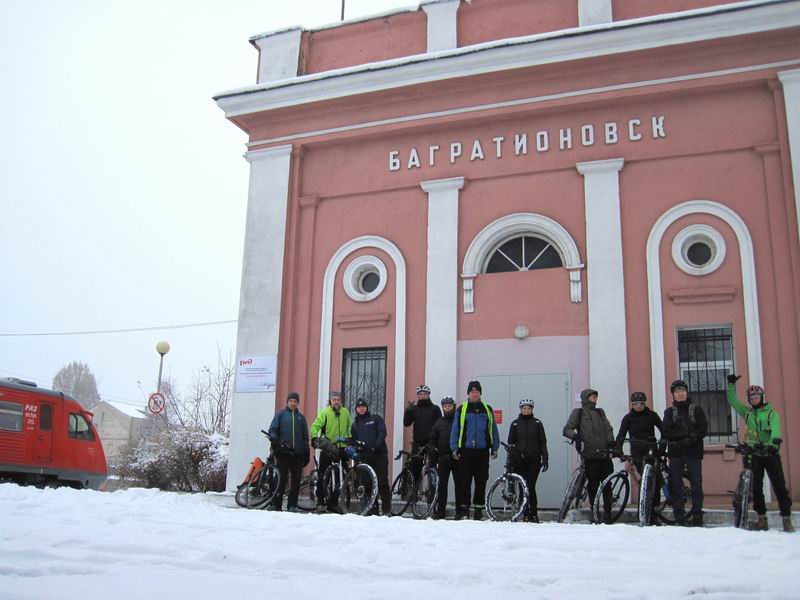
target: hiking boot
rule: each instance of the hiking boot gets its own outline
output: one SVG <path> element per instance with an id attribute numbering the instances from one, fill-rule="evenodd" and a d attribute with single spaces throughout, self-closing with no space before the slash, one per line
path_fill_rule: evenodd
<path id="1" fill-rule="evenodd" d="M 328 506 L 327 511 L 330 513 L 340 514 L 340 515 L 344 514 L 342 509 L 337 505 L 331 505 L 333 506 Z"/>
<path id="2" fill-rule="evenodd" d="M 477 521 L 481 521 L 483 518 L 483 510 L 481 509 L 476 508 L 475 510 L 474 508 L 473 520 Z"/>
<path id="3" fill-rule="evenodd" d="M 796 530 L 793 525 L 791 516 L 783 516 L 782 519 L 783 528 L 784 532 L 790 533 L 794 533 Z"/>
<path id="4" fill-rule="evenodd" d="M 281 511 L 281 507 L 272 504 L 265 506 L 265 510 L 268 511 L 280 512 Z"/>
<path id="5" fill-rule="evenodd" d="M 691 525 L 691 526 L 696 527 L 704 527 L 703 513 L 692 514 Z"/>
<path id="6" fill-rule="evenodd" d="M 446 518 L 446 512 L 437 510 L 433 513 L 432 519 L 435 520 L 442 520 Z"/>
<path id="7" fill-rule="evenodd" d="M 299 512 L 297 507 L 295 506 L 291 506 L 287 508 L 287 512 L 291 513 L 295 513 Z"/>
<path id="8" fill-rule="evenodd" d="M 459 521 L 464 519 L 468 516 L 467 513 L 462 510 L 463 511 L 456 511 L 454 518 L 454 520 Z"/>
<path id="9" fill-rule="evenodd" d="M 755 521 L 750 523 L 750 529 L 753 531 L 766 531 L 769 529 L 768 524 L 767 515 L 758 515 Z"/>

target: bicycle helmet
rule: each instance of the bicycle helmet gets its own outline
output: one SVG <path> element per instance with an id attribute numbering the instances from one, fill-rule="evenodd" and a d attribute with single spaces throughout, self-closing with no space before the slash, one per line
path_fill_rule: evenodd
<path id="1" fill-rule="evenodd" d="M 632 393 L 630 399 L 631 403 L 635 403 L 639 402 L 646 403 L 646 395 L 642 392 L 638 392 L 638 391 Z"/>
<path id="2" fill-rule="evenodd" d="M 448 396 L 448 397 L 443 397 L 440 403 L 443 407 L 446 404 L 455 405 L 455 402 L 453 398 Z"/>
<path id="3" fill-rule="evenodd" d="M 416 390 L 417 395 L 418 394 L 422 393 L 426 393 L 430 394 L 431 391 L 429 386 L 423 384 L 419 386 L 418 386 Z"/>
<path id="4" fill-rule="evenodd" d="M 671 383 L 670 389 L 670 393 L 674 393 L 676 389 L 681 388 L 685 389 L 688 393 L 689 389 L 688 384 L 683 380 L 679 379 L 675 380 Z"/>
<path id="5" fill-rule="evenodd" d="M 519 401 L 519 407 L 521 408 L 524 406 L 530 406 L 532 409 L 534 406 L 534 402 L 533 400 L 528 398 L 524 398 Z"/>
<path id="6" fill-rule="evenodd" d="M 760 396 L 761 402 L 762 404 L 764 401 L 764 390 L 761 386 L 755 385 L 750 385 L 747 390 L 747 395 L 748 399 L 753 396 Z"/>

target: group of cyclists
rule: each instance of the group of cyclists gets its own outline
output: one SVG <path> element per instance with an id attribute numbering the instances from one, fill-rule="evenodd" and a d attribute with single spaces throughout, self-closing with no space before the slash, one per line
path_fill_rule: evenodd
<path id="1" fill-rule="evenodd" d="M 648 407 L 644 392 L 631 393 L 629 413 L 622 419 L 617 436 L 603 409 L 597 406 L 599 393 L 591 388 L 581 391 L 581 406 L 573 410 L 563 428 L 563 435 L 573 441 L 583 457 L 589 495 L 592 504 L 602 481 L 613 472 L 612 458 L 622 458 L 622 442 L 630 440 L 630 459 L 641 473 L 644 459 L 658 441 L 665 442 L 669 466 L 672 509 L 677 524 L 703 527 L 702 458 L 709 423 L 702 408 L 692 402 L 686 381 L 676 379 L 671 385 L 672 405 L 666 409 L 662 418 Z M 457 407 L 453 397 L 444 397 L 438 406 L 430 400 L 430 387 L 421 384 L 416 391 L 416 400 L 408 403 L 403 416 L 403 426 L 412 428 L 412 455 L 419 457 L 425 452 L 438 471 L 438 499 L 432 518 L 445 519 L 450 476 L 455 482 L 455 520 L 483 518 L 490 460 L 497 457 L 500 441 L 493 408 L 483 400 L 480 381 L 469 381 L 466 400 Z M 387 428 L 382 416 L 371 414 L 368 403 L 360 397 L 354 405 L 355 417 L 344 407 L 341 392 L 330 391 L 328 406 L 321 410 L 309 429 L 299 409 L 299 394 L 289 393 L 286 407 L 274 416 L 268 434 L 275 449 L 281 484 L 270 509 L 281 510 L 287 479 L 291 479 L 286 510 L 296 512 L 302 470 L 310 461 L 309 443 L 315 449 L 333 445 L 343 449 L 353 439 L 362 446 L 361 460 L 371 466 L 377 476 L 381 513 L 390 515 L 391 495 L 388 477 Z M 766 400 L 763 388 L 753 385 L 746 390 L 747 405 L 738 400 L 735 387 L 739 375 L 728 375 L 727 401 L 745 421 L 747 429 L 745 444 L 762 449 L 753 462 L 753 507 L 758 517 L 751 529 L 767 530 L 766 508 L 763 491 L 763 479 L 765 471 L 777 496 L 784 531 L 792 532 L 791 501 L 786 485 L 779 450 L 782 442 L 779 416 Z M 548 470 L 548 451 L 544 424 L 534 416 L 535 401 L 527 398 L 519 400 L 519 414 L 510 425 L 507 443 L 514 448 L 513 469 L 528 483 L 529 499 L 524 520 L 539 522 L 536 483 L 541 472 Z M 330 512 L 340 512 L 335 498 L 324 498 L 322 482 L 318 480 L 317 499 Z M 691 486 L 691 513 L 684 513 L 683 477 L 688 478 Z M 334 452 L 320 452 L 319 473 L 337 460 Z M 602 497 L 607 516 L 612 498 Z M 411 462 L 418 478 L 422 461 Z M 377 500 L 371 514 L 380 514 Z"/>

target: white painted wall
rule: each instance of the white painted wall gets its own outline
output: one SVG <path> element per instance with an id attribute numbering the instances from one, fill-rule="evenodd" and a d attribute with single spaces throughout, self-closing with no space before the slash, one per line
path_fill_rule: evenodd
<path id="1" fill-rule="evenodd" d="M 624 163 L 622 158 L 578 163 L 577 168 L 584 178 L 586 234 L 587 277 L 588 283 L 590 387 L 599 391 L 600 402 L 616 431 L 622 417 L 628 412 L 628 383 L 625 305 L 619 187 L 619 173 Z"/>
<path id="2" fill-rule="evenodd" d="M 421 8 L 427 13 L 427 52 L 435 52 L 457 48 L 457 16 L 460 0 L 435 0 L 437 1 L 422 4 Z"/>
<path id="3" fill-rule="evenodd" d="M 612 22 L 612 0 L 578 0 L 579 25 L 581 27 L 608 23 Z"/>
<path id="4" fill-rule="evenodd" d="M 289 188 L 291 144 L 247 153 L 245 157 L 251 163 L 237 338 L 237 357 L 248 355 L 278 355 L 278 350 L 286 218 Z M 266 439 L 259 429 L 267 429 L 275 412 L 275 392 L 260 392 L 255 393 L 235 393 L 232 407 L 230 448 L 226 489 L 232 491 L 241 482 L 253 457 L 258 456 L 265 457 Z"/>
<path id="5" fill-rule="evenodd" d="M 795 195 L 796 215 L 800 232 L 800 68 L 795 70 L 778 72 L 778 76 L 783 86 L 786 113 L 788 129 L 794 191 Z"/>
<path id="6" fill-rule="evenodd" d="M 300 28 L 296 28 L 271 34 L 254 39 L 253 42 L 259 50 L 258 83 L 269 82 L 297 77 L 298 71 L 299 55 L 302 31 Z"/>
<path id="7" fill-rule="evenodd" d="M 464 177 L 421 182 L 421 187 L 428 195 L 426 328 L 425 383 L 430 386 L 434 401 L 445 396 L 457 397 L 457 322 L 458 300 L 458 230 L 459 190 L 464 186 Z"/>

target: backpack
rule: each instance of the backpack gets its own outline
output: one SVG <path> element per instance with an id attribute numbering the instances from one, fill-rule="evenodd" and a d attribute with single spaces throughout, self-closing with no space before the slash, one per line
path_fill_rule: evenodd
<path id="1" fill-rule="evenodd" d="M 690 424 L 695 425 L 696 423 L 696 412 L 697 406 L 694 404 L 690 404 L 688 413 Z M 674 406 L 671 407 L 672 413 L 672 418 L 673 422 L 676 422 L 678 417 L 678 408 Z"/>

